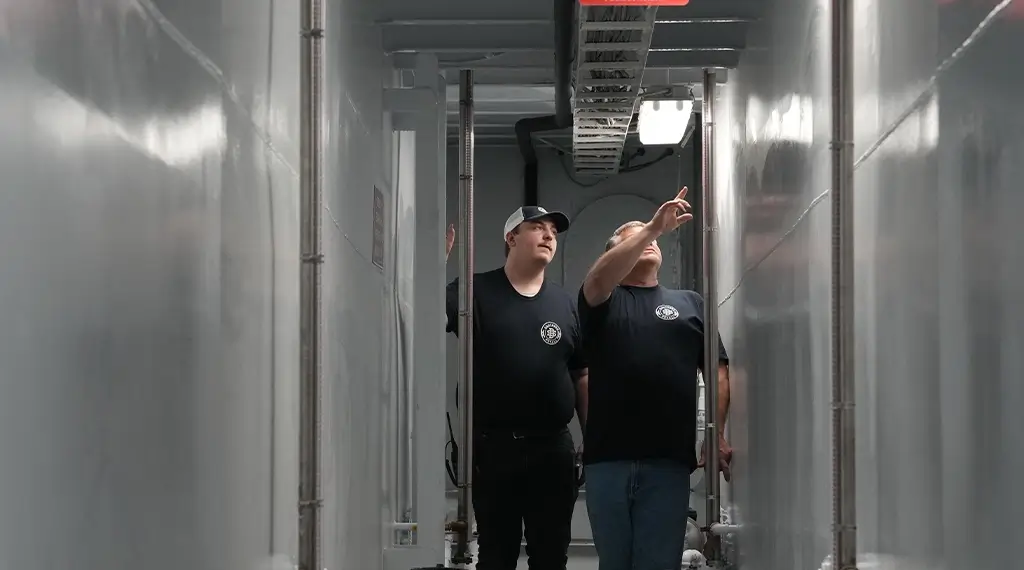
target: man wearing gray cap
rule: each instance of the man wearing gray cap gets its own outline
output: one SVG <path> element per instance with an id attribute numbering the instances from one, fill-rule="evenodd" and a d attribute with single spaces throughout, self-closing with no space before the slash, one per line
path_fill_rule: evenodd
<path id="1" fill-rule="evenodd" d="M 578 493 L 575 447 L 568 428 L 575 408 L 582 427 L 586 420 L 586 364 L 582 357 L 579 317 L 573 297 L 557 285 L 547 282 L 544 273 L 557 251 L 557 236 L 570 227 L 566 214 L 528 205 L 515 210 L 503 226 L 506 260 L 503 267 L 474 275 L 473 401 L 474 436 L 473 505 L 477 520 L 479 555 L 478 570 L 515 570 L 525 527 L 530 570 L 565 570 L 572 515 Z M 446 286 L 447 331 L 458 335 L 458 279 Z M 446 254 L 451 252 L 455 228 L 449 228 Z"/>

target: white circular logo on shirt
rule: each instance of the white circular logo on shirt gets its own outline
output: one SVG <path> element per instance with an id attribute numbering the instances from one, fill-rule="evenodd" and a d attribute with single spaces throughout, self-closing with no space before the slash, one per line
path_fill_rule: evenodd
<path id="1" fill-rule="evenodd" d="M 540 333 L 541 339 L 547 344 L 552 346 L 556 344 L 560 341 L 562 334 L 560 327 L 556 323 L 548 321 L 541 326 Z"/>
<path id="2" fill-rule="evenodd" d="M 659 305 L 655 310 L 655 315 L 659 318 L 663 320 L 669 321 L 674 320 L 679 317 L 679 313 L 677 309 L 669 305 Z"/>

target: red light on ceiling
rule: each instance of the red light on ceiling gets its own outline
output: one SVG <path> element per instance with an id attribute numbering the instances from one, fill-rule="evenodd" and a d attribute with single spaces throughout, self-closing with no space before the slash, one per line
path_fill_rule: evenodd
<path id="1" fill-rule="evenodd" d="M 642 7 L 665 6 L 686 6 L 690 0 L 580 0 L 580 5 L 587 6 L 638 6 Z"/>

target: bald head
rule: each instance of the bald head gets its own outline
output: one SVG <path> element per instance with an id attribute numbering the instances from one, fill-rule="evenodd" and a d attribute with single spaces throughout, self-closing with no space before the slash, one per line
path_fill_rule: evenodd
<path id="1" fill-rule="evenodd" d="M 617 228 L 606 242 L 605 251 L 607 251 L 611 249 L 621 241 L 623 233 L 632 228 L 638 228 L 643 227 L 646 223 L 639 221 L 629 221 Z"/>

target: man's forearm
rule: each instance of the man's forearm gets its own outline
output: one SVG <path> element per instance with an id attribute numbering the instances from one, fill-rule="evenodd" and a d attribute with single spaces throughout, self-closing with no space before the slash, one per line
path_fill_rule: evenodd
<path id="1" fill-rule="evenodd" d="M 596 305 L 605 301 L 617 285 L 628 275 L 647 246 L 660 236 L 646 224 L 642 229 L 625 238 L 622 242 L 604 253 L 597 261 L 588 273 L 585 279 L 583 288 L 584 296 L 589 304 Z"/>

